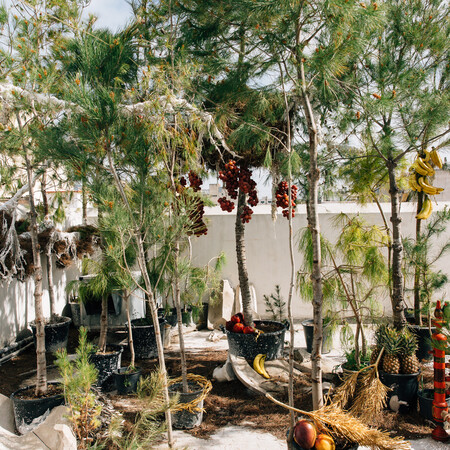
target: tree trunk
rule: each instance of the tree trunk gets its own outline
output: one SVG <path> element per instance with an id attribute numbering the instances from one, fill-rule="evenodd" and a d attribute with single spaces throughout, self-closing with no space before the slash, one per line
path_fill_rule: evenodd
<path id="1" fill-rule="evenodd" d="M 130 367 L 135 367 L 135 353 L 134 346 L 132 329 L 130 313 L 130 293 L 126 288 L 123 292 L 123 300 L 125 301 L 126 305 L 127 320 L 128 332 L 128 340 L 131 357 L 130 363 Z"/>
<path id="2" fill-rule="evenodd" d="M 87 195 L 85 183 L 84 179 L 83 178 L 81 187 L 82 191 L 82 225 L 85 226 L 87 225 Z"/>
<path id="3" fill-rule="evenodd" d="M 307 216 L 308 226 L 311 233 L 313 252 L 313 266 L 311 275 L 313 290 L 313 317 L 314 329 L 313 346 L 311 355 L 312 367 L 312 387 L 313 409 L 316 410 L 323 406 L 322 378 L 321 354 L 323 338 L 322 305 L 323 299 L 322 286 L 321 263 L 320 229 L 318 212 L 317 208 L 318 202 L 318 187 L 320 175 L 320 171 L 318 167 L 318 137 L 316 121 L 307 90 L 303 63 L 300 64 L 301 98 L 303 109 L 307 123 L 309 139 L 309 151 L 310 163 L 308 177 L 308 185 L 309 193 L 307 209 Z"/>
<path id="4" fill-rule="evenodd" d="M 417 260 L 414 267 L 414 308 L 415 324 L 421 326 L 422 326 L 421 304 L 420 297 L 420 284 L 421 266 Z M 421 236 L 421 227 L 422 219 L 416 219 L 416 233 L 415 237 L 416 245 L 419 241 Z M 423 206 L 423 199 L 424 195 L 423 192 L 418 192 L 417 214 L 419 214 Z"/>
<path id="5" fill-rule="evenodd" d="M 394 325 L 397 329 L 403 328 L 406 324 L 406 320 L 404 312 L 403 274 L 402 271 L 402 255 L 403 249 L 400 230 L 401 219 L 400 214 L 400 203 L 399 198 L 400 194 L 395 176 L 396 163 L 391 160 L 388 163 L 389 185 L 389 191 L 391 202 L 391 215 L 390 220 L 392 224 L 392 284 L 393 288 L 392 305 Z"/>
<path id="6" fill-rule="evenodd" d="M 36 387 L 36 395 L 39 396 L 47 393 L 47 375 L 46 364 L 45 341 L 45 325 L 42 302 L 43 289 L 42 274 L 42 268 L 38 240 L 38 230 L 37 217 L 34 200 L 34 185 L 29 152 L 26 150 L 26 162 L 29 193 L 30 209 L 30 219 L 31 225 L 30 229 L 33 258 L 33 274 L 35 285 L 34 295 L 35 301 L 36 348 L 37 364 Z"/>
<path id="7" fill-rule="evenodd" d="M 99 350 L 101 352 L 105 352 L 106 348 L 107 335 L 108 321 L 108 295 L 102 295 L 102 304 L 100 322 L 100 327 Z"/>
<path id="8" fill-rule="evenodd" d="M 238 200 L 236 216 L 235 229 L 236 251 L 240 291 L 242 297 L 243 311 L 244 318 L 246 325 L 253 326 L 253 311 L 246 262 L 245 239 L 245 225 L 242 221 L 241 216 L 246 205 L 246 194 L 239 189 L 238 192 Z"/>
<path id="9" fill-rule="evenodd" d="M 55 302 L 56 304 L 54 291 L 53 272 L 52 246 L 52 240 L 50 239 L 49 243 L 46 250 L 47 275 L 48 289 L 49 296 L 50 312 L 50 316 L 51 318 L 56 314 L 55 309 Z"/>
<path id="10" fill-rule="evenodd" d="M 189 392 L 187 377 L 187 367 L 183 333 L 182 314 L 181 308 L 180 289 L 180 282 L 178 270 L 180 248 L 178 240 L 175 245 L 174 253 L 175 261 L 174 284 L 174 301 L 177 313 L 178 337 L 179 335 L 180 354 L 182 379 L 183 391 L 185 393 Z"/>

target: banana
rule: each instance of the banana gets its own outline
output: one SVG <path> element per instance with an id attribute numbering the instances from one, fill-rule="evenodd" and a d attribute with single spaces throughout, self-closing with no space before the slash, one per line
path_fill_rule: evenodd
<path id="1" fill-rule="evenodd" d="M 420 192 L 422 191 L 422 189 L 420 185 L 417 182 L 415 173 L 411 173 L 408 179 L 408 183 L 410 188 L 415 191 Z"/>
<path id="2" fill-rule="evenodd" d="M 415 170 L 419 175 L 427 176 L 428 174 L 428 169 L 425 169 L 421 167 L 417 161 L 413 164 L 412 164 L 411 168 Z"/>
<path id="3" fill-rule="evenodd" d="M 425 158 L 424 156 L 424 161 L 428 163 L 430 160 L 431 156 L 431 152 L 426 150 L 424 150 Z"/>
<path id="4" fill-rule="evenodd" d="M 429 185 L 425 177 L 419 177 L 418 179 L 418 183 L 422 188 L 423 191 L 427 194 L 431 195 L 435 195 L 438 193 L 438 189 L 433 186 Z"/>
<path id="5" fill-rule="evenodd" d="M 432 176 L 433 176 L 435 172 L 432 166 L 426 162 L 420 157 L 418 156 L 416 159 L 417 164 L 425 171 L 427 171 L 427 175 Z"/>
<path id="6" fill-rule="evenodd" d="M 422 220 L 426 220 L 431 214 L 432 210 L 432 203 L 428 196 L 426 196 L 424 200 L 422 208 L 420 212 L 416 215 L 416 219 Z"/>
<path id="7" fill-rule="evenodd" d="M 434 164 L 436 166 L 440 169 L 442 168 L 442 160 L 437 150 L 433 149 L 430 153 L 431 160 Z"/>
<path id="8" fill-rule="evenodd" d="M 267 379 L 271 378 L 270 377 L 266 370 L 265 371 L 264 362 L 267 356 L 264 354 L 258 354 L 255 358 L 253 362 L 253 367 L 256 372 L 262 376 Z"/>

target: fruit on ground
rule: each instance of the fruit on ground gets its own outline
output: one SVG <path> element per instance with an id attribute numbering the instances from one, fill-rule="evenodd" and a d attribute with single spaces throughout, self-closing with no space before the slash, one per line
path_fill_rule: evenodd
<path id="1" fill-rule="evenodd" d="M 294 431 L 293 434 L 295 442 L 301 447 L 305 449 L 312 449 L 316 441 L 317 435 L 316 429 L 312 423 L 307 420 L 303 419 L 298 421 L 294 427 Z"/>
<path id="2" fill-rule="evenodd" d="M 233 327 L 233 332 L 236 333 L 243 333 L 243 331 L 245 327 L 243 323 L 235 323 L 235 325 Z"/>
<path id="3" fill-rule="evenodd" d="M 333 439 L 329 436 L 321 433 L 317 437 L 314 448 L 316 450 L 335 450 L 336 447 Z"/>

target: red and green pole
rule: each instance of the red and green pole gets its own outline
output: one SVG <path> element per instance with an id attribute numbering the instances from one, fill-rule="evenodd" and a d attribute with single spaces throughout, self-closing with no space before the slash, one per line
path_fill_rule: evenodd
<path id="1" fill-rule="evenodd" d="M 450 377 L 445 376 L 446 363 L 445 362 L 445 349 L 447 345 L 447 337 L 440 331 L 444 323 L 443 314 L 441 307 L 441 302 L 437 300 L 433 323 L 436 329 L 432 336 L 434 363 L 434 387 L 433 414 L 433 418 L 436 423 L 436 427 L 432 432 L 432 438 L 438 441 L 445 441 L 450 437 L 443 427 L 444 419 L 443 417 L 448 414 L 448 406 L 446 402 L 446 382 Z"/>

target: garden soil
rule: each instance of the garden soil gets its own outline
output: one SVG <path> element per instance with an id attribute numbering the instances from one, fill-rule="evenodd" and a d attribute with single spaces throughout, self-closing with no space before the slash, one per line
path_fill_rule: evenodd
<path id="1" fill-rule="evenodd" d="M 213 388 L 204 403 L 205 412 L 202 425 L 187 432 L 197 437 L 206 439 L 225 425 L 242 425 L 258 430 L 266 431 L 281 439 L 285 439 L 286 431 L 289 425 L 289 417 L 287 410 L 274 404 L 267 399 L 250 391 L 237 380 L 229 382 L 213 382 Z M 392 432 L 392 435 L 400 435 L 408 439 L 416 439 L 430 435 L 432 428 L 417 412 L 401 415 L 385 410 L 380 416 L 375 418 L 371 424 Z M 36 362 L 34 346 L 30 346 L 22 353 L 0 366 L 0 393 L 8 396 L 33 374 Z M 227 351 L 204 351 L 187 354 L 188 371 L 212 379 L 213 370 L 219 365 L 223 365 L 227 358 Z M 309 389 L 311 383 L 309 376 L 305 374 L 295 379 L 295 407 L 308 411 L 312 409 L 311 395 Z M 126 420 L 132 421 L 137 410 L 131 397 L 115 395 L 110 395 L 112 404 L 123 413 Z M 176 352 L 166 352 L 167 367 L 170 377 L 180 376 L 180 359 Z M 157 360 L 142 360 L 137 363 L 142 369 L 144 376 L 150 373 L 157 365 Z M 68 352 L 73 353 L 77 344 L 77 333 L 72 327 L 69 338 Z M 426 367 L 423 371 L 425 387 L 432 387 L 433 370 Z M 129 353 L 126 348 L 123 354 L 122 367 L 126 367 L 129 361 Z M 47 355 L 47 361 L 50 367 L 53 363 L 53 356 Z M 278 399 L 287 403 L 287 397 Z"/>

